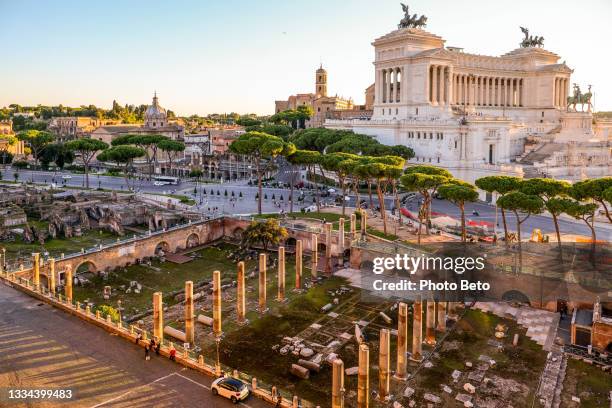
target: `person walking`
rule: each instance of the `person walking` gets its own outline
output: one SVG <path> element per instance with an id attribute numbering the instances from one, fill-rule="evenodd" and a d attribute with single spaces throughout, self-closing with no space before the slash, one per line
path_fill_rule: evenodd
<path id="1" fill-rule="evenodd" d="M 175 361 L 176 353 L 176 349 L 173 347 L 172 347 L 169 354 L 169 357 L 171 361 Z"/>
<path id="2" fill-rule="evenodd" d="M 147 343 L 147 345 L 145 345 L 145 359 L 146 361 L 150 360 L 150 347 Z"/>

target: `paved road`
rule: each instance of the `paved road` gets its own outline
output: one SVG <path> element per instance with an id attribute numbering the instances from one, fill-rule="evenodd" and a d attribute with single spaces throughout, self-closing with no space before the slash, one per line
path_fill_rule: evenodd
<path id="1" fill-rule="evenodd" d="M 186 195 L 195 200 L 198 210 L 209 215 L 214 213 L 237 214 L 251 214 L 257 212 L 257 186 L 249 186 L 245 180 L 211 184 L 198 184 L 185 180 L 179 186 L 154 186 L 151 181 L 136 181 L 136 188 L 142 192 L 157 193 L 174 193 Z M 264 192 L 263 212 L 267 213 L 290 212 L 290 207 L 288 201 L 289 189 L 265 187 Z M 495 206 L 484 203 L 467 203 L 466 208 L 466 216 L 473 220 L 496 222 Z M 531 216 L 520 226 L 526 237 L 533 229 L 538 228 L 546 234 L 554 235 L 554 227 L 549 216 Z M 90 185 L 95 188 L 99 185 L 103 188 L 120 190 L 125 188 L 124 178 L 116 177 L 92 175 L 90 179 Z M 41 183 L 51 183 L 54 177 L 61 184 L 61 175 L 50 172 L 21 170 L 19 180 L 32 180 Z M 560 220 L 561 233 L 590 236 L 590 230 L 584 223 L 571 220 Z M 445 200 L 433 200 L 433 211 L 443 213 L 458 219 L 461 213 L 456 206 Z M 314 196 L 312 192 L 305 190 L 305 201 L 294 203 L 294 211 L 312 205 Z M 280 167 L 279 179 L 287 184 L 292 179 L 292 167 Z M 603 227 L 596 228 L 598 239 L 612 241 L 612 229 Z M 82 174 L 72 174 L 72 178 L 66 181 L 66 186 L 81 187 L 84 183 Z M 507 214 L 508 227 L 512 231 L 516 231 L 516 220 L 512 214 Z M 4 179 L 12 180 L 15 169 L 4 169 Z M 392 197 L 385 197 L 386 208 L 390 209 L 395 206 Z M 417 211 L 418 199 L 407 204 L 408 210 Z M 503 231 L 501 216 L 498 212 L 498 233 Z M 351 196 L 348 205 L 354 208 L 356 203 L 356 196 Z M 367 194 L 362 194 L 360 198 L 369 201 Z M 334 198 L 323 198 L 322 201 L 332 202 Z M 303 179 L 304 174 L 298 174 L 296 180 Z M 373 201 L 377 206 L 378 200 L 374 193 Z M 478 212 L 478 216 L 471 215 L 474 210 Z M 233 191 L 235 200 L 231 200 Z M 300 194 L 296 191 L 296 198 Z M 238 198 L 242 192 L 242 199 Z M 224 196 L 227 190 L 228 196 Z"/>
<path id="2" fill-rule="evenodd" d="M 49 388 L 72 389 L 76 398 L 65 404 L 53 402 L 31 404 L 27 407 L 131 407 L 204 407 L 220 408 L 233 406 L 230 401 L 214 396 L 210 393 L 210 378 L 182 367 L 162 357 L 153 356 L 150 361 L 145 361 L 142 349 L 99 328 L 91 325 L 0 283 L 0 371 L 0 407 L 26 406 L 26 404 L 7 403 L 6 396 L 7 387 L 20 388 Z M 261 408 L 270 406 L 252 396 L 241 407 Z"/>

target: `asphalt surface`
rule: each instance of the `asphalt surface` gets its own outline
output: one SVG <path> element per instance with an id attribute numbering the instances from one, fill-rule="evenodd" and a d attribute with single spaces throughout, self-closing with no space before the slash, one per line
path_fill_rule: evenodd
<path id="1" fill-rule="evenodd" d="M 220 183 L 197 183 L 183 180 L 179 185 L 154 186 L 152 181 L 144 180 L 135 180 L 135 189 L 140 192 L 163 194 L 179 194 L 188 196 L 196 201 L 196 209 L 207 215 L 218 214 L 252 214 L 257 212 L 257 187 L 248 185 L 247 181 L 243 180 Z M 84 174 L 70 174 L 71 178 L 63 180 L 61 175 L 69 173 L 59 173 L 39 171 L 19 170 L 19 181 L 33 180 L 37 183 L 51 184 L 54 180 L 58 186 L 65 182 L 64 186 L 82 188 L 84 184 Z M 289 188 L 280 188 L 264 187 L 262 209 L 264 213 L 290 212 L 289 195 Z M 466 203 L 466 216 L 469 220 L 495 222 L 497 219 L 497 233 L 503 233 L 503 225 L 500 211 L 496 212 L 495 206 L 485 203 Z M 551 217 L 543 215 L 532 215 L 520 226 L 524 237 L 530 235 L 533 229 L 539 229 L 545 234 L 555 235 Z M 90 187 L 126 191 L 125 180 L 121 177 L 90 175 Z M 590 230 L 582 221 L 562 219 L 559 222 L 561 233 L 591 236 Z M 456 206 L 445 200 L 434 200 L 432 210 L 460 219 L 460 211 Z M 296 211 L 314 205 L 314 192 L 304 189 L 304 200 L 293 204 L 293 210 Z M 601 224 L 596 227 L 597 239 L 612 241 L 612 226 Z M 294 178 L 292 167 L 281 167 L 277 178 L 287 184 Z M 507 223 L 510 231 L 516 231 L 516 220 L 513 214 L 507 214 Z M 407 203 L 406 208 L 413 212 L 417 211 L 419 196 Z M 8 168 L 3 171 L 3 180 L 13 180 L 14 169 Z M 388 196 L 385 200 L 386 208 L 390 209 L 394 207 L 393 198 Z M 356 203 L 356 197 L 351 195 L 347 205 L 354 208 Z M 295 180 L 304 180 L 306 174 L 302 171 L 295 175 Z M 333 203 L 333 197 L 323 197 L 322 202 Z M 362 194 L 360 198 L 369 202 L 368 194 Z M 375 193 L 373 199 L 375 207 L 379 204 Z M 300 194 L 299 190 L 295 193 L 297 198 Z M 475 210 L 479 215 L 472 215 Z"/>
<path id="2" fill-rule="evenodd" d="M 143 349 L 127 341 L 63 312 L 0 283 L 0 407 L 115 407 L 192 407 L 221 408 L 234 406 L 230 401 L 211 395 L 210 388 L 212 379 L 153 354 L 150 361 L 145 361 Z M 23 402 L 12 402 L 7 399 L 8 389 L 20 389 L 24 388 L 47 389 L 71 389 L 74 397 L 69 401 Z M 250 396 L 240 407 L 262 408 L 270 405 Z"/>

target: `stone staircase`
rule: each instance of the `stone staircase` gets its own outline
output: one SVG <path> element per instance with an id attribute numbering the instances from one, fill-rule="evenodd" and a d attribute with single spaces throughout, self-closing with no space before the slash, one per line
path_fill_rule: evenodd
<path id="1" fill-rule="evenodd" d="M 555 152 L 563 149 L 565 145 L 561 143 L 547 142 L 536 148 L 520 158 L 519 162 L 526 164 L 533 164 L 537 162 L 540 162 L 549 157 Z"/>
<path id="2" fill-rule="evenodd" d="M 567 358 L 559 346 L 554 346 L 548 356 L 547 361 L 540 380 L 540 383 L 537 395 L 539 397 L 541 405 L 545 408 L 558 408 L 560 407 L 563 384 L 567 367 Z"/>
<path id="3" fill-rule="evenodd" d="M 504 302 L 477 302 L 473 307 L 485 312 L 489 312 L 501 317 L 513 319 L 519 324 L 527 329 L 526 335 L 542 347 L 546 351 L 551 351 L 553 346 L 560 318 L 560 314 L 524 306 L 516 307 Z"/>

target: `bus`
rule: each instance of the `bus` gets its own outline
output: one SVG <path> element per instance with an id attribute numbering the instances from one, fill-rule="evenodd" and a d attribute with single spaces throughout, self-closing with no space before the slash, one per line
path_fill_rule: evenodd
<path id="1" fill-rule="evenodd" d="M 153 181 L 154 179 L 154 185 L 167 185 L 171 184 L 174 185 L 178 185 L 179 183 L 179 179 L 178 177 L 166 176 L 154 176 Z"/>

